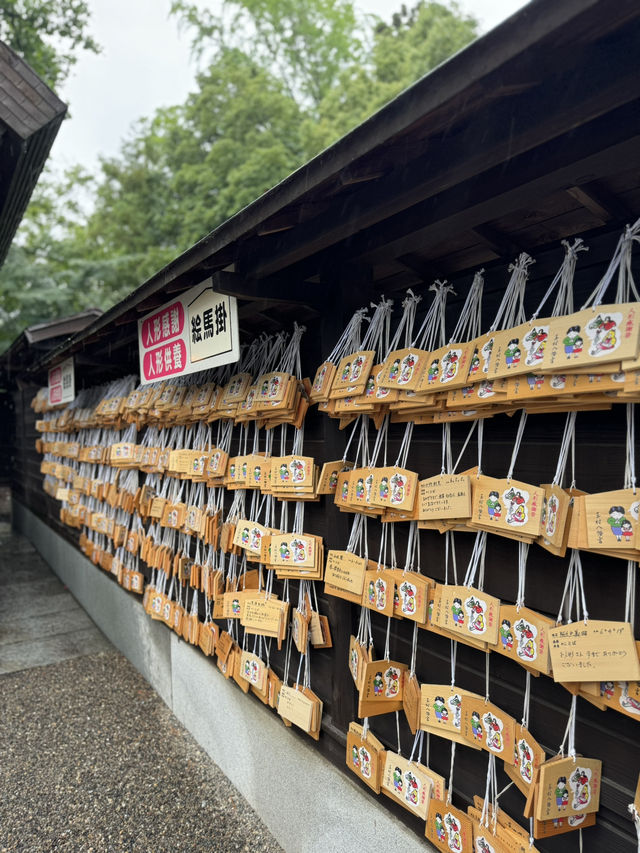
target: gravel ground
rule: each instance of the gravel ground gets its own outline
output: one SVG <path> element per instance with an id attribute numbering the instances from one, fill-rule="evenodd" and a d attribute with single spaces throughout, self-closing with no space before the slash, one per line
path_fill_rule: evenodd
<path id="1" fill-rule="evenodd" d="M 158 696 L 123 656 L 114 651 L 88 655 L 60 663 L 0 676 L 0 851 L 95 853 L 181 851 L 263 851 L 273 853 L 282 849 L 241 795 L 180 724 Z"/>

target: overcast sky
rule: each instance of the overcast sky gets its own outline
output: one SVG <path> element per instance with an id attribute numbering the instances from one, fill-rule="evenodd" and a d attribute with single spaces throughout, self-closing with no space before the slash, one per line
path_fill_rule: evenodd
<path id="1" fill-rule="evenodd" d="M 85 55 L 79 61 L 59 95 L 71 105 L 71 118 L 65 121 L 54 144 L 50 164 L 55 171 L 79 163 L 90 169 L 94 167 L 100 155 L 111 156 L 117 154 L 121 140 L 126 137 L 133 123 L 140 117 L 151 115 L 157 108 L 182 103 L 194 86 L 195 67 L 190 58 L 189 33 L 180 34 L 175 20 L 168 17 L 171 0 L 89 0 L 92 17 L 92 33 L 103 49 L 99 56 Z M 524 0 L 461 0 L 460 5 L 465 12 L 474 14 L 480 21 L 483 33 L 492 28 L 525 4 Z M 386 19 L 401 5 L 401 0 L 357 0 L 357 4 L 363 11 L 376 14 Z M 217 0 L 211 0 L 207 5 L 215 8 Z M 404 0 L 409 6 L 413 0 Z"/>

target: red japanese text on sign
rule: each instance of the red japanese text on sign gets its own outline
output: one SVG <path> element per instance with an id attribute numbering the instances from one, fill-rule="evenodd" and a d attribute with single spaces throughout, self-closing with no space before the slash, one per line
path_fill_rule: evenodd
<path id="1" fill-rule="evenodd" d="M 177 301 L 154 314 L 143 321 L 141 341 L 143 347 L 147 349 L 181 334 L 184 328 L 184 309 L 182 303 Z"/>
<path id="2" fill-rule="evenodd" d="M 183 340 L 178 340 L 152 350 L 145 352 L 143 360 L 143 369 L 145 381 L 171 376 L 183 372 L 186 364 L 187 356 L 186 346 Z"/>

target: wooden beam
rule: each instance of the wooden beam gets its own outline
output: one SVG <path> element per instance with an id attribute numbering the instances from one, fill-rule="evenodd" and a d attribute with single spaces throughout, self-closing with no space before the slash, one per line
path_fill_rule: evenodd
<path id="1" fill-rule="evenodd" d="M 292 266 L 286 275 L 298 280 L 310 276 L 324 265 L 332 265 L 334 269 L 345 263 L 360 260 L 372 265 L 385 262 L 389 257 L 400 258 L 418 249 L 422 256 L 452 234 L 475 228 L 506 214 L 535 204 L 560 189 L 616 174 L 622 163 L 626 170 L 640 165 L 640 107 L 635 102 L 591 122 L 577 135 L 572 132 L 551 141 L 530 154 L 526 153 L 448 190 L 409 208 L 316 255 Z"/>
<path id="2" fill-rule="evenodd" d="M 625 202 L 610 191 L 601 182 L 593 181 L 578 187 L 571 187 L 566 191 L 581 204 L 605 222 L 613 219 L 625 222 L 635 218 L 633 211 L 627 206 Z"/>
<path id="3" fill-rule="evenodd" d="M 524 246 L 516 240 L 510 235 L 505 234 L 498 229 L 487 224 L 481 224 L 471 229 L 495 254 L 502 258 L 507 259 L 512 258 L 519 253 L 526 250 Z"/>
<path id="4" fill-rule="evenodd" d="M 303 283 L 275 282 L 266 284 L 255 280 L 247 279 L 236 273 L 220 271 L 212 275 L 212 283 L 214 291 L 246 300 L 257 301 L 265 305 L 275 305 L 284 303 L 315 306 L 320 298 L 319 290 Z"/>
<path id="5" fill-rule="evenodd" d="M 426 155 L 353 192 L 343 203 L 339 217 L 333 209 L 273 239 L 271 243 L 254 247 L 253 258 L 243 260 L 244 273 L 253 278 L 263 278 L 362 231 L 405 209 L 514 158 L 572 130 L 576 139 L 585 124 L 637 98 L 638 60 L 634 45 L 640 37 L 640 22 L 634 21 L 614 41 L 607 53 L 598 45 L 585 48 L 580 58 L 580 66 L 589 69 L 589 86 L 585 85 L 584 75 L 577 74 L 572 56 L 565 56 L 565 69 L 530 94 L 498 100 L 446 135 L 434 140 Z"/>

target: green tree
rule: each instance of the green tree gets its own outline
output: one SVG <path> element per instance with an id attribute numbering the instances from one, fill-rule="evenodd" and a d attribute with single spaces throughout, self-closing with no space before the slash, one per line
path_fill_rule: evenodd
<path id="1" fill-rule="evenodd" d="M 370 17 L 363 20 L 350 0 L 225 0 L 223 14 L 219 19 L 186 2 L 174 2 L 174 12 L 193 33 L 202 63 L 196 90 L 183 105 L 161 110 L 139 122 L 117 157 L 103 160 L 96 178 L 75 169 L 60 186 L 46 184 L 39 188 L 22 227 L 19 247 L 13 249 L 0 275 L 0 304 L 5 304 L 5 314 L 0 314 L 0 336 L 10 339 L 29 323 L 93 305 L 107 308 L 199 239 L 278 182 L 475 36 L 476 22 L 460 13 L 457 7 L 423 0 L 410 10 L 404 7 L 387 23 Z M 353 35 L 352 22 L 361 21 L 361 36 Z M 93 207 L 87 215 L 83 201 L 89 196 Z"/>
<path id="2" fill-rule="evenodd" d="M 81 51 L 99 52 L 99 46 L 88 33 L 90 14 L 86 0 L 0 0 L 0 39 L 18 53 L 49 86 L 55 89 L 67 78 Z"/>
<path id="3" fill-rule="evenodd" d="M 241 50 L 280 80 L 288 94 L 301 104 L 317 105 L 336 80 L 341 70 L 364 60 L 366 51 L 363 36 L 368 28 L 368 16 L 361 15 L 351 0 L 223 0 L 221 11 L 218 15 L 185 0 L 175 0 L 171 10 L 183 27 L 191 31 L 193 52 L 200 59 L 216 59 L 229 48 Z"/>

